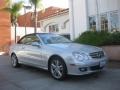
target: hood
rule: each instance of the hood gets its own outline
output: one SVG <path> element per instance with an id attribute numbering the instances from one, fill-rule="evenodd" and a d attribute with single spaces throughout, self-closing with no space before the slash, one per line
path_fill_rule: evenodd
<path id="1" fill-rule="evenodd" d="M 59 44 L 50 44 L 48 45 L 57 49 L 70 51 L 75 52 L 73 51 L 77 51 L 80 52 L 78 51 L 83 52 L 88 53 L 86 52 L 90 53 L 99 51 L 103 50 L 101 48 L 94 46 L 81 44 L 73 43 L 63 43 Z"/>

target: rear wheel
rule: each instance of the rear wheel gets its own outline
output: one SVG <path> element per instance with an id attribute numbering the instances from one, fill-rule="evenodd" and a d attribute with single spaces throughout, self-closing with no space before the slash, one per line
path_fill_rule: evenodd
<path id="1" fill-rule="evenodd" d="M 67 73 L 67 69 L 66 65 L 62 59 L 58 57 L 55 57 L 51 59 L 49 67 L 49 70 L 53 78 L 59 80 L 63 80 L 65 77 Z"/>
<path id="2" fill-rule="evenodd" d="M 14 68 L 18 67 L 19 65 L 17 56 L 14 54 L 12 54 L 11 57 L 11 63 Z"/>

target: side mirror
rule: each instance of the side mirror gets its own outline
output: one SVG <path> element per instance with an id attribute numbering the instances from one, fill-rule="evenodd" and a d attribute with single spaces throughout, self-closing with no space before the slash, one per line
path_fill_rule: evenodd
<path id="1" fill-rule="evenodd" d="M 39 47 L 40 49 L 41 45 L 41 44 L 37 42 L 34 42 L 33 41 L 32 46 Z"/>

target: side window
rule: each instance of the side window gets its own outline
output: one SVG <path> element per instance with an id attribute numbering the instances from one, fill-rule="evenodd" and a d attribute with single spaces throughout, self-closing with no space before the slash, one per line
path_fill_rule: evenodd
<path id="1" fill-rule="evenodd" d="M 28 41 L 30 41 L 26 43 L 30 45 L 34 42 L 36 42 L 40 43 L 40 42 L 39 38 L 35 35 L 32 35 L 28 37 Z"/>
<path id="2" fill-rule="evenodd" d="M 59 28 L 58 24 L 53 24 L 55 25 L 50 25 L 49 28 L 49 32 L 59 32 Z"/>
<path id="3" fill-rule="evenodd" d="M 39 38 L 35 35 L 30 35 L 26 36 L 17 43 L 22 44 L 30 45 L 34 42 L 36 42 L 40 43 L 40 42 Z"/>
<path id="4" fill-rule="evenodd" d="M 102 16 L 101 14 L 101 30 L 108 31 L 108 21 L 107 14 L 103 14 Z"/>
<path id="5" fill-rule="evenodd" d="M 96 17 L 94 16 L 90 17 L 89 18 L 89 24 L 90 30 L 96 31 Z"/>
<path id="6" fill-rule="evenodd" d="M 18 44 L 25 44 L 27 40 L 26 41 L 27 37 L 26 35 L 25 37 L 24 37 L 18 41 Z"/>
<path id="7" fill-rule="evenodd" d="M 119 12 L 118 11 L 114 11 L 110 13 L 110 17 L 111 27 L 111 31 L 118 31 L 119 29 Z"/>

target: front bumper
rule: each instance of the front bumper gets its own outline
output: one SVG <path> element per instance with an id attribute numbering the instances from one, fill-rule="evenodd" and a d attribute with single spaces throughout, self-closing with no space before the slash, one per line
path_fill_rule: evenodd
<path id="1" fill-rule="evenodd" d="M 68 74 L 71 75 L 82 75 L 89 74 L 94 72 L 98 72 L 104 69 L 105 66 L 107 62 L 107 59 L 105 58 L 97 61 L 91 60 L 88 61 L 88 62 L 73 64 L 67 64 Z"/>

